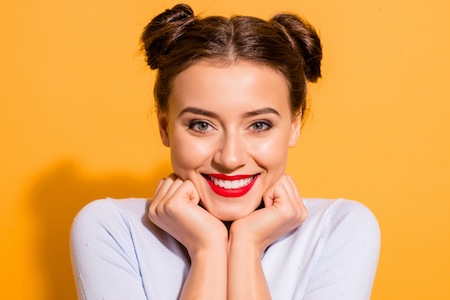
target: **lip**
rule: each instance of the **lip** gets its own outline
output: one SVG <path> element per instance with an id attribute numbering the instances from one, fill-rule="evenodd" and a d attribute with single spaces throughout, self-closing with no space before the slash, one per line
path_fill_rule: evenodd
<path id="1" fill-rule="evenodd" d="M 249 192 L 259 176 L 259 174 L 253 175 L 235 175 L 231 176 L 223 174 L 203 174 L 203 176 L 213 191 L 217 194 L 224 197 L 239 197 L 243 196 Z M 211 179 L 211 177 L 216 179 L 227 180 L 231 181 L 236 180 L 247 179 L 253 177 L 250 183 L 243 187 L 234 189 L 227 189 L 214 184 Z"/>
<path id="2" fill-rule="evenodd" d="M 239 175 L 234 175 L 230 176 L 230 175 L 223 174 L 217 173 L 219 174 L 204 174 L 204 176 L 208 176 L 219 179 L 226 180 L 236 180 L 245 179 L 250 177 L 254 177 L 256 175 L 243 175 L 245 174 Z"/>

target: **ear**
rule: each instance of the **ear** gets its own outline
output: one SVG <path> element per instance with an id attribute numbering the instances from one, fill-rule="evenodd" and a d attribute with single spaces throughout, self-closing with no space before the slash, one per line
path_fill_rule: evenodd
<path id="1" fill-rule="evenodd" d="M 168 130 L 168 121 L 165 113 L 164 113 L 159 110 L 158 111 L 158 120 L 160 136 L 163 144 L 167 147 L 170 147 L 169 137 Z"/>
<path id="2" fill-rule="evenodd" d="M 301 116 L 302 116 L 301 112 L 297 114 L 293 117 L 293 118 L 291 126 L 291 130 L 289 142 L 289 147 L 294 147 L 297 143 L 300 135 L 301 127 Z"/>

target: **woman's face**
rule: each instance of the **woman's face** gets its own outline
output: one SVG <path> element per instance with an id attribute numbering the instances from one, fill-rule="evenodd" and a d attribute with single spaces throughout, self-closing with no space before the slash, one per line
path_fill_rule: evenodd
<path id="1" fill-rule="evenodd" d="M 184 180 L 191 180 L 198 190 L 203 207 L 220 220 L 231 221 L 241 218 L 251 213 L 260 205 L 264 192 L 270 187 L 284 174 L 287 161 L 288 147 L 295 145 L 299 136 L 300 124 L 300 116 L 293 117 L 290 110 L 288 85 L 283 76 L 271 68 L 257 64 L 245 62 L 224 66 L 208 62 L 199 62 L 190 67 L 175 78 L 167 112 L 159 114 L 160 132 L 164 145 L 170 147 L 173 171 Z"/>

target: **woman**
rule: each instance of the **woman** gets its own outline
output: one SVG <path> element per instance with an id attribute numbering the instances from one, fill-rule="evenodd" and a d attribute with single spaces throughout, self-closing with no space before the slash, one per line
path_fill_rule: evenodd
<path id="1" fill-rule="evenodd" d="M 216 17 L 196 18 L 188 5 L 178 5 L 154 18 L 144 30 L 142 41 L 150 68 L 158 70 L 155 90 L 161 139 L 165 146 L 170 147 L 173 173 L 159 182 L 153 199 L 101 200 L 92 202 L 79 213 L 73 224 L 71 240 L 73 261 L 79 296 L 84 299 L 369 299 L 378 260 L 379 246 L 378 224 L 370 211 L 359 203 L 345 200 L 302 199 L 295 183 L 285 172 L 288 148 L 297 144 L 306 103 L 307 82 L 314 82 L 320 77 L 321 49 L 319 37 L 313 28 L 295 15 L 281 13 L 267 22 L 253 17 Z"/>

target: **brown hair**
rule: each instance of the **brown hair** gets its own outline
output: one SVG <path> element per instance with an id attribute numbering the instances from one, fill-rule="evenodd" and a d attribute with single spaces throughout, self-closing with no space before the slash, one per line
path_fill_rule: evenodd
<path id="1" fill-rule="evenodd" d="M 289 84 L 291 112 L 295 113 L 304 112 L 306 105 L 306 82 L 315 82 L 322 75 L 320 70 L 322 55 L 322 50 L 320 40 L 314 28 L 305 21 L 293 14 L 279 14 L 267 21 L 258 18 L 246 16 L 235 16 L 228 18 L 217 16 L 202 18 L 194 16 L 193 10 L 187 4 L 179 4 L 155 17 L 145 28 L 141 38 L 141 42 L 147 56 L 147 62 L 151 69 L 158 69 L 154 92 L 158 110 L 167 111 L 172 82 L 177 75 L 199 60 L 208 60 L 228 64 L 241 60 L 259 63 L 269 66 L 283 74 Z"/>

